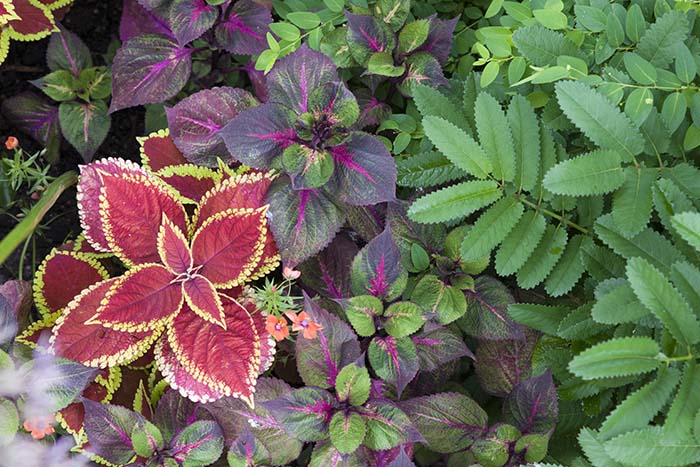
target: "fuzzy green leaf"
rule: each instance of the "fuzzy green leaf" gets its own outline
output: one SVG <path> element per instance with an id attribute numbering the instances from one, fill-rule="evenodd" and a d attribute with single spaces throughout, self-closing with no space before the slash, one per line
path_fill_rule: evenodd
<path id="1" fill-rule="evenodd" d="M 565 55 L 569 56 L 580 57 L 580 52 L 577 46 L 563 34 L 551 30 L 538 25 L 519 28 L 513 34 L 512 39 L 519 52 L 535 65 L 540 67 L 550 65 L 555 65 L 559 56 Z"/>
<path id="2" fill-rule="evenodd" d="M 515 153 L 512 134 L 508 121 L 499 102 L 492 95 L 482 91 L 477 97 L 474 111 L 477 131 L 481 145 L 490 160 L 495 178 L 505 181 L 513 181 L 515 174 Z"/>
<path id="3" fill-rule="evenodd" d="M 515 173 L 515 185 L 520 190 L 529 191 L 533 189 L 537 181 L 540 162 L 540 151 L 539 122 L 530 102 L 522 95 L 516 94 L 511 100 L 508 108 L 507 115 L 514 141 L 516 166 Z"/>
<path id="4" fill-rule="evenodd" d="M 502 196 L 502 192 L 495 181 L 468 181 L 436 191 L 418 198 L 408 209 L 409 218 L 419 223 L 438 223 L 458 219 L 468 215 L 494 202 Z"/>
<path id="5" fill-rule="evenodd" d="M 700 409 L 700 391 L 697 390 L 700 385 L 700 369 L 695 361 L 689 361 L 685 365 L 681 383 L 674 400 L 668 412 L 664 426 L 664 438 L 671 440 L 682 439 L 686 439 L 691 437 L 694 424 L 695 415 Z"/>
<path id="6" fill-rule="evenodd" d="M 469 134 L 474 134 L 461 110 L 457 108 L 451 100 L 435 88 L 417 82 L 412 88 L 412 95 L 417 108 L 420 113 L 424 118 L 430 116 L 439 117 L 449 122 L 463 130 Z"/>
<path id="7" fill-rule="evenodd" d="M 583 235 L 575 235 L 569 242 L 562 256 L 548 277 L 545 283 L 545 288 L 550 295 L 556 297 L 560 296 L 568 292 L 574 287 L 585 271 L 585 267 L 580 255 L 581 248 L 592 241 L 590 237 Z"/>
<path id="8" fill-rule="evenodd" d="M 644 149 L 643 137 L 630 121 L 607 97 L 583 83 L 572 81 L 563 81 L 555 84 L 557 100 L 563 112 L 588 138 L 601 147 L 618 151 L 624 160 L 630 160 Z"/>
<path id="9" fill-rule="evenodd" d="M 651 215 L 652 205 L 652 187 L 657 175 L 657 169 L 650 169 L 629 167 L 624 170 L 625 181 L 621 188 L 615 192 L 613 197 L 612 216 L 615 224 L 626 237 L 630 237 L 639 233 L 648 223 Z"/>
<path id="10" fill-rule="evenodd" d="M 486 178 L 493 169 L 492 165 L 481 146 L 462 130 L 451 123 L 439 117 L 431 116 L 423 117 L 423 126 L 426 135 L 439 151 L 447 157 L 454 165 L 468 173 L 473 175 L 478 178 Z"/>
<path id="11" fill-rule="evenodd" d="M 679 343 L 686 346 L 700 342 L 700 325 L 692 311 L 681 295 L 668 280 L 665 276 L 644 259 L 640 257 L 629 259 L 627 266 L 627 276 L 631 286 L 641 303 L 659 319 Z"/>
<path id="12" fill-rule="evenodd" d="M 627 337 L 612 339 L 595 345 L 577 355 L 568 365 L 570 371 L 581 378 L 588 380 L 599 378 L 607 378 L 647 373 L 657 368 L 660 362 L 656 358 L 660 351 L 658 344 L 653 340 L 647 337 Z"/>
<path id="13" fill-rule="evenodd" d="M 467 309 L 467 305 L 466 298 L 463 292 L 455 287 L 447 285 L 436 276 L 428 274 L 424 276 L 418 283 L 413 290 L 411 297 L 412 301 L 423 308 L 427 312 L 436 313 L 438 321 L 442 324 L 448 324 L 458 319 L 463 316 Z"/>
<path id="14" fill-rule="evenodd" d="M 440 185 L 463 178 L 465 174 L 449 160 L 441 154 L 437 152 L 425 152 L 401 159 L 397 159 L 396 163 L 397 167 L 397 185 L 402 186 L 416 188 L 430 187 Z"/>
<path id="15" fill-rule="evenodd" d="M 572 312 L 567 308 L 544 305 L 519 303 L 509 305 L 508 310 L 510 316 L 516 321 L 524 325 L 547 334 L 555 335 L 558 331 L 561 321 Z"/>
<path id="16" fill-rule="evenodd" d="M 629 432 L 605 442 L 605 451 L 614 459 L 630 466 L 641 467 L 668 467 L 686 465 L 696 465 L 700 460 L 700 445 L 692 440 L 665 440 L 662 436 L 662 429 L 658 427 L 649 427 L 640 430 Z"/>
<path id="17" fill-rule="evenodd" d="M 421 328 L 425 321 L 420 306 L 414 303 L 406 301 L 401 301 L 391 304 L 385 311 L 384 316 L 386 320 L 384 324 L 385 329 L 388 334 L 397 338 L 409 336 Z"/>
<path id="18" fill-rule="evenodd" d="M 622 167 L 620 165 L 620 155 L 614 150 L 596 150 L 572 159 L 566 160 L 556 165 L 547 172 L 544 178 L 544 186 L 552 193 L 573 196 L 587 196 L 604 194 L 615 190 L 623 184 L 625 179 Z"/>
<path id="19" fill-rule="evenodd" d="M 697 250 L 700 251 L 700 214 L 695 212 L 684 212 L 673 215 L 671 219 L 671 222 L 674 228 L 682 238 Z"/>
<path id="20" fill-rule="evenodd" d="M 525 263 L 537 247 L 545 233 L 546 220 L 537 210 L 524 215 L 518 222 L 501 244 L 495 256 L 495 266 L 499 275 L 504 276 L 512 274 L 518 271 Z"/>
<path id="21" fill-rule="evenodd" d="M 661 68 L 665 68 L 674 59 L 676 47 L 686 39 L 688 32 L 689 24 L 685 14 L 677 10 L 673 10 L 665 14 L 649 27 L 641 38 L 637 46 L 637 52 L 654 66 Z"/>
<path id="22" fill-rule="evenodd" d="M 648 311 L 642 306 L 628 282 L 621 279 L 613 279 L 601 282 L 596 290 L 596 301 L 592 310 L 592 317 L 597 322 L 605 324 L 618 324 L 636 321 L 642 317 L 648 315 Z"/>
<path id="23" fill-rule="evenodd" d="M 490 254 L 491 250 L 501 243 L 519 220 L 524 211 L 523 205 L 513 197 L 507 197 L 498 201 L 480 216 L 463 240 L 460 249 L 461 256 L 465 261 L 475 260 Z"/>
<path id="24" fill-rule="evenodd" d="M 519 286 L 526 289 L 532 288 L 543 282 L 552 270 L 563 253 L 567 242 L 567 230 L 560 226 L 558 227 L 550 224 L 547 227 L 543 238 L 529 259 L 521 269 L 517 272 L 517 281 Z"/>

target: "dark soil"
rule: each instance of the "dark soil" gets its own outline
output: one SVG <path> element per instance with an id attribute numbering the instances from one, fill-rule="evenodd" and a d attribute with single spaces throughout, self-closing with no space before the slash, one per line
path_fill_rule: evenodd
<path id="1" fill-rule="evenodd" d="M 122 0 L 77 0 L 67 12 L 59 12 L 57 16 L 62 17 L 61 22 L 66 28 L 80 37 L 91 50 L 96 65 L 107 65 L 105 58 L 111 43 L 119 38 L 119 23 L 122 7 Z M 0 101 L 24 91 L 37 90 L 28 82 L 50 72 L 45 64 L 45 55 L 49 38 L 34 42 L 11 41 L 9 56 L 0 68 Z M 24 261 L 23 279 L 30 278 L 33 270 L 41 260 L 52 248 L 77 235 L 80 231 L 75 200 L 75 189 L 65 192 L 44 220 L 55 218 L 36 238 L 36 250 L 30 245 Z M 94 158 L 99 158 L 112 156 L 134 159 L 138 156 L 137 136 L 143 135 L 144 108 L 131 108 L 113 114 L 110 132 Z M 42 148 L 11 121 L 0 114 L 0 143 L 5 141 L 7 136 L 14 135 L 20 139 L 23 148 L 30 154 Z M 67 142 L 62 141 L 60 161 L 52 166 L 50 173 L 55 176 L 69 170 L 77 170 L 79 164 L 84 163 L 81 157 Z M 0 282 L 19 276 L 20 248 L 0 268 Z M 10 213 L 0 214 L 0 238 L 4 237 L 16 224 L 11 215 L 18 214 L 16 210 Z M 27 198 L 31 193 L 22 193 Z"/>

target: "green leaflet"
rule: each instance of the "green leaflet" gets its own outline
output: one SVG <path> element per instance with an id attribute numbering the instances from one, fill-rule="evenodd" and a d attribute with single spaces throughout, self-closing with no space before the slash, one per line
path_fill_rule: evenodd
<path id="1" fill-rule="evenodd" d="M 686 261 L 674 263 L 670 276 L 674 285 L 683 295 L 685 299 L 690 305 L 697 317 L 700 312 L 700 290 L 697 285 L 700 284 L 700 269 Z"/>
<path id="2" fill-rule="evenodd" d="M 401 159 L 397 159 L 396 163 L 397 167 L 397 185 L 416 188 L 421 187 L 431 187 L 460 179 L 464 176 L 464 172 L 457 167 L 441 154 L 437 152 L 425 152 Z"/>
<path id="3" fill-rule="evenodd" d="M 473 132 L 468 123 L 462 111 L 455 106 L 452 101 L 436 89 L 432 87 L 418 83 L 412 87 L 412 95 L 415 103 L 420 113 L 423 117 L 432 116 L 439 117 L 451 123 L 467 133 L 471 135 Z"/>
<path id="4" fill-rule="evenodd" d="M 695 212 L 685 212 L 676 214 L 671 217 L 671 224 L 681 237 L 697 250 L 700 251 L 700 214 Z"/>
<path id="5" fill-rule="evenodd" d="M 503 181 L 513 181 L 515 176 L 515 153 L 512 134 L 506 117 L 498 101 L 488 93 L 482 91 L 477 97 L 474 110 L 476 125 L 480 143 L 490 160 L 493 170 L 494 177 Z"/>
<path id="6" fill-rule="evenodd" d="M 333 445 L 340 453 L 349 454 L 355 451 L 361 445 L 366 433 L 366 427 L 365 420 L 358 413 L 352 412 L 348 413 L 336 412 L 331 419 L 329 426 L 329 432 L 331 441 Z"/>
<path id="7" fill-rule="evenodd" d="M 596 290 L 596 302 L 593 307 L 592 312 L 592 316 L 595 321 L 605 324 L 619 324 L 629 322 L 634 322 L 649 314 L 647 310 L 642 306 L 628 282 L 623 280 L 612 280 L 601 282 Z M 599 294 L 599 290 L 609 282 L 617 283 L 614 285 L 607 285 L 606 291 Z"/>
<path id="8" fill-rule="evenodd" d="M 493 169 L 492 165 L 481 146 L 462 130 L 451 123 L 439 117 L 431 116 L 427 116 L 423 118 L 423 126 L 426 135 L 435 146 L 439 150 L 456 166 L 464 171 L 473 175 L 478 178 L 487 178 Z"/>
<path id="9" fill-rule="evenodd" d="M 631 286 L 641 303 L 655 315 L 664 325 L 675 339 L 685 347 L 700 342 L 700 325 L 692 311 L 681 295 L 671 284 L 668 279 L 648 262 L 642 258 L 637 257 L 629 260 L 627 264 L 627 276 Z"/>
<path id="10" fill-rule="evenodd" d="M 563 253 L 567 242 L 567 232 L 562 226 L 547 225 L 543 238 L 534 251 L 529 259 L 517 273 L 517 281 L 519 286 L 526 289 L 533 288 L 545 280 Z"/>
<path id="11" fill-rule="evenodd" d="M 700 459 L 700 445 L 692 440 L 663 440 L 662 435 L 662 429 L 658 427 L 649 427 L 640 430 L 629 432 L 605 442 L 605 450 L 608 455 L 626 465 L 644 467 L 652 466 L 657 467 L 668 467 L 684 465 L 695 465 Z"/>
<path id="12" fill-rule="evenodd" d="M 675 47 L 686 39 L 688 32 L 689 24 L 683 12 L 677 10 L 673 10 L 665 14 L 649 27 L 639 41 L 637 48 L 637 52 L 654 66 L 661 68 L 665 68 L 675 58 Z"/>
<path id="13" fill-rule="evenodd" d="M 416 222 L 427 223 L 438 223 L 458 219 L 468 215 L 487 205 L 491 204 L 502 196 L 502 192 L 494 181 L 468 181 L 422 196 L 413 203 L 408 210 L 409 217 Z"/>
<path id="14" fill-rule="evenodd" d="M 537 182 L 540 162 L 540 150 L 539 121 L 529 101 L 523 96 L 516 94 L 511 100 L 507 112 L 507 116 L 513 136 L 515 152 L 515 186 L 520 190 L 528 191 L 532 190 Z"/>
<path id="15" fill-rule="evenodd" d="M 642 134 L 633 126 L 629 119 L 602 94 L 583 83 L 571 81 L 562 81 L 555 84 L 557 100 L 563 112 L 585 135 L 602 148 L 616 150 L 622 155 L 624 160 L 630 160 L 644 149 Z"/>
<path id="16" fill-rule="evenodd" d="M 600 195 L 614 191 L 622 185 L 625 179 L 618 152 L 610 150 L 596 150 L 569 160 L 561 162 L 550 169 L 546 174 L 543 181 L 545 188 L 556 194 L 575 196 L 583 196 Z"/>
<path id="17" fill-rule="evenodd" d="M 652 205 L 652 186 L 658 173 L 656 169 L 651 169 L 628 167 L 624 171 L 625 181 L 621 188 L 615 192 L 613 197 L 612 216 L 616 225 L 627 238 L 639 233 L 647 224 L 651 215 Z"/>
<path id="18" fill-rule="evenodd" d="M 580 255 L 581 248 L 586 244 L 593 243 L 590 237 L 582 235 L 575 235 L 569 242 L 563 254 L 548 277 L 545 283 L 545 288 L 551 296 L 556 297 L 566 294 L 574 287 L 585 271 L 585 267 Z"/>
<path id="19" fill-rule="evenodd" d="M 621 464 L 612 459 L 606 452 L 603 443 L 598 438 L 598 434 L 594 431 L 588 428 L 583 428 L 580 432 L 578 438 L 579 443 L 583 451 L 592 464 L 598 467 L 625 467 Z"/>
<path id="20" fill-rule="evenodd" d="M 513 197 L 509 196 L 498 201 L 480 216 L 462 242 L 460 252 L 463 259 L 467 261 L 474 260 L 489 255 L 492 249 L 502 242 L 518 221 L 523 214 L 524 210 L 523 205 Z"/>
<path id="21" fill-rule="evenodd" d="M 568 308 L 543 305 L 518 303 L 520 304 L 512 304 L 508 306 L 509 315 L 512 319 L 522 324 L 547 334 L 556 335 L 559 327 L 562 320 L 572 312 Z"/>
<path id="22" fill-rule="evenodd" d="M 604 246 L 600 246 L 595 244 L 587 244 L 581 250 L 581 257 L 588 272 L 594 279 L 600 281 L 608 278 L 620 276 L 624 274 L 625 261 L 608 248 Z"/>
<path id="23" fill-rule="evenodd" d="M 673 368 L 660 370 L 656 379 L 632 393 L 609 414 L 599 429 L 599 440 L 604 441 L 631 430 L 644 428 L 667 403 L 680 379 L 680 372 Z"/>
<path id="24" fill-rule="evenodd" d="M 665 423 L 663 427 L 663 436 L 665 440 L 675 441 L 679 439 L 686 439 L 691 438 L 695 419 L 695 416 L 700 409 L 700 391 L 697 390 L 700 385 L 700 370 L 695 362 L 691 360 L 685 365 L 681 383 L 674 400 L 668 412 Z"/>
<path id="25" fill-rule="evenodd" d="M 647 337 L 626 337 L 612 339 L 593 346 L 577 355 L 569 364 L 569 371 L 587 380 L 599 378 L 607 378 L 647 373 L 657 368 L 660 362 L 656 358 L 660 351 L 658 344 L 653 340 Z"/>
<path id="26" fill-rule="evenodd" d="M 562 338 L 573 341 L 578 340 L 584 340 L 592 337 L 607 329 L 607 326 L 601 324 L 594 321 L 591 316 L 592 304 L 588 303 L 573 310 L 560 322 L 556 335 Z"/>
<path id="27" fill-rule="evenodd" d="M 544 217 L 537 211 L 531 211 L 522 216 L 518 222 L 501 244 L 495 256 L 495 266 L 498 274 L 504 276 L 512 274 L 518 271 L 525 263 L 534 251 L 545 233 L 546 221 Z"/>
<path id="28" fill-rule="evenodd" d="M 663 178 L 658 180 L 653 188 L 653 197 L 655 209 L 666 229 L 672 231 L 671 217 L 676 213 L 693 210 L 693 203 L 683 191 L 671 180 Z"/>
<path id="29" fill-rule="evenodd" d="M 576 45 L 562 34 L 543 27 L 538 25 L 533 26 L 528 26 L 517 29 L 513 34 L 512 38 L 513 42 L 520 52 L 520 53 L 537 66 L 555 65 L 559 56 L 564 55 L 580 57 L 580 50 Z"/>

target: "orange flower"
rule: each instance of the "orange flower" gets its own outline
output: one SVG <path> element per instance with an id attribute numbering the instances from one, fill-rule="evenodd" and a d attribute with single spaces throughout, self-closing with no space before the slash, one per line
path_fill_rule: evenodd
<path id="1" fill-rule="evenodd" d="M 7 138 L 5 142 L 5 146 L 8 150 L 12 150 L 19 146 L 19 141 L 16 137 L 12 136 L 11 136 Z"/>
<path id="2" fill-rule="evenodd" d="M 37 416 L 31 417 L 24 422 L 23 426 L 26 431 L 30 432 L 32 437 L 37 440 L 43 439 L 45 436 L 53 434 L 55 430 L 52 425 L 56 418 L 52 415 L 48 417 L 44 416 Z"/>
<path id="3" fill-rule="evenodd" d="M 289 267 L 285 266 L 282 273 L 284 278 L 287 279 L 297 279 L 301 276 L 301 271 L 295 270 Z"/>
<path id="4" fill-rule="evenodd" d="M 266 329 L 269 334 L 273 336 L 276 341 L 280 341 L 284 339 L 289 336 L 289 329 L 286 319 L 272 315 L 268 315 L 266 322 Z"/>
<path id="5" fill-rule="evenodd" d="M 292 322 L 292 331 L 303 331 L 303 337 L 309 339 L 315 339 L 317 336 L 317 331 L 322 330 L 322 326 L 312 320 L 310 315 L 303 311 L 297 315 L 292 312 L 285 312 L 285 314 Z"/>

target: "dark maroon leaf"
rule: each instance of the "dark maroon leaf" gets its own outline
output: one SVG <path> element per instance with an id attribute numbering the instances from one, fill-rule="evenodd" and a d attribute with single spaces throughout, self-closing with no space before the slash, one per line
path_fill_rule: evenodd
<path id="1" fill-rule="evenodd" d="M 375 373 L 385 381 L 395 386 L 399 397 L 405 388 L 414 378 L 418 372 L 419 368 L 415 345 L 409 337 L 395 338 L 391 336 L 385 337 L 375 337 L 371 342 L 368 351 L 368 357 L 373 369 Z"/>
<path id="2" fill-rule="evenodd" d="M 255 69 L 253 61 L 250 61 L 242 68 L 246 73 L 251 83 L 255 97 L 261 102 L 266 102 L 268 99 L 267 87 L 266 82 L 266 77 L 263 71 Z"/>
<path id="3" fill-rule="evenodd" d="M 270 10 L 262 5 L 250 0 L 238 0 L 234 4 L 228 17 L 215 27 L 215 36 L 219 45 L 226 50 L 234 54 L 251 55 L 257 55 L 267 48 L 265 37 L 272 19 Z"/>
<path id="4" fill-rule="evenodd" d="M 437 369 L 442 365 L 453 360 L 466 356 L 475 359 L 474 355 L 465 344 L 461 336 L 446 327 L 439 326 L 429 330 L 425 328 L 420 332 L 411 338 L 416 347 L 416 351 L 421 372 L 422 371 L 432 371 Z"/>
<path id="5" fill-rule="evenodd" d="M 306 384 L 326 388 L 333 387 L 340 369 L 358 359 L 361 355 L 359 343 L 355 334 L 350 326 L 338 317 L 332 315 L 304 294 L 304 309 L 312 318 L 315 322 L 323 326 L 323 330 L 319 331 L 317 339 L 311 339 L 297 338 L 296 343 L 297 370 Z"/>
<path id="6" fill-rule="evenodd" d="M 398 287 L 402 289 L 399 279 L 405 276 L 405 270 L 401 264 L 400 252 L 393 238 L 389 229 L 385 229 L 382 233 L 370 241 L 358 254 L 352 262 L 352 285 L 353 291 L 356 295 L 369 294 L 379 297 L 396 297 L 402 290 L 393 290 Z"/>
<path id="7" fill-rule="evenodd" d="M 465 290 L 467 302 L 467 311 L 464 316 L 457 321 L 459 325 L 467 334 L 480 339 L 523 339 L 523 327 L 514 322 L 508 314 L 507 306 L 513 302 L 513 298 L 507 288 L 499 280 L 486 276 L 481 276 L 475 279 L 474 290 Z"/>
<path id="8" fill-rule="evenodd" d="M 193 49 L 182 47 L 172 38 L 160 35 L 148 34 L 132 38 L 123 44 L 115 56 L 112 68 L 113 77 L 112 98 L 110 113 L 128 107 L 150 103 L 161 102 L 173 97 L 184 87 L 191 73 L 191 56 Z"/>
<path id="9" fill-rule="evenodd" d="M 32 290 L 30 285 L 26 281 L 16 280 L 10 280 L 0 285 L 0 346 L 14 338 L 19 329 L 23 329 L 27 323 L 31 309 L 32 301 Z"/>
<path id="10" fill-rule="evenodd" d="M 430 22 L 430 31 L 427 39 L 417 50 L 417 52 L 425 52 L 429 53 L 435 57 L 442 66 L 445 63 L 449 55 L 452 44 L 454 30 L 459 17 L 448 20 L 441 20 L 437 18 L 437 15 L 433 15 L 429 18 Z"/>
<path id="11" fill-rule="evenodd" d="M 476 350 L 476 360 L 474 364 L 477 377 L 483 390 L 492 395 L 503 397 L 510 393 L 515 386 L 523 380 L 529 377 L 531 373 L 531 360 L 536 340 L 536 336 L 532 331 L 526 330 L 526 338 L 522 339 L 502 340 L 481 340 Z"/>
<path id="12" fill-rule="evenodd" d="M 211 89 L 202 90 L 186 98 L 171 108 L 165 108 L 170 134 L 175 144 L 190 162 L 200 165 L 217 167 L 217 156 L 225 161 L 229 159 L 228 152 L 219 132 L 231 119 L 235 117 L 244 109 L 254 106 L 257 102 L 251 94 L 244 90 L 227 87 L 216 87 Z"/>
<path id="13" fill-rule="evenodd" d="M 166 440 L 170 439 L 187 426 L 197 420 L 209 418 L 207 413 L 201 405 L 181 396 L 176 390 L 168 390 L 161 398 L 155 410 L 153 421 L 161 430 Z"/>
<path id="14" fill-rule="evenodd" d="M 82 402 L 85 409 L 85 418 L 84 423 L 89 445 L 89 452 L 93 453 L 111 463 L 119 465 L 127 464 L 135 455 L 131 439 L 131 432 L 134 427 L 145 422 L 144 418 L 139 414 L 117 405 L 105 404 L 86 399 Z"/>
<path id="15" fill-rule="evenodd" d="M 148 34 L 156 34 L 169 36 L 173 37 L 167 20 L 154 14 L 143 6 L 136 0 L 124 0 L 119 32 L 120 40 L 125 42 L 137 36 Z"/>
<path id="16" fill-rule="evenodd" d="M 437 253 L 442 248 L 446 234 L 446 227 L 442 224 L 421 224 L 411 221 L 406 214 L 408 203 L 405 201 L 398 200 L 387 204 L 387 218 L 386 222 L 398 247 L 401 252 L 401 258 L 410 263 L 411 251 L 412 245 L 415 243 L 421 246 L 426 252 Z"/>
<path id="17" fill-rule="evenodd" d="M 46 56 L 47 65 L 52 72 L 61 69 L 70 71 L 75 77 L 79 76 L 81 71 L 92 66 L 92 61 L 89 49 L 78 36 L 58 24 L 59 32 L 52 34 L 49 41 Z"/>
<path id="18" fill-rule="evenodd" d="M 185 45 L 200 37 L 205 32 L 212 27 L 217 18 L 219 13 L 217 8 L 208 4 L 205 0 L 174 0 L 169 13 L 169 21 L 174 35 L 181 46 Z"/>
<path id="19" fill-rule="evenodd" d="M 11 121 L 22 130 L 47 147 L 50 156 L 57 155 L 58 148 L 60 141 L 60 133 L 58 121 L 58 107 L 49 103 L 48 101 L 34 93 L 25 92 L 15 96 L 5 99 L 1 107 L 3 115 Z"/>
<path id="20" fill-rule="evenodd" d="M 350 274 L 352 260 L 360 249 L 345 233 L 341 232 L 334 239 L 331 244 L 317 255 L 298 266 L 302 272 L 301 279 L 304 285 L 328 298 L 337 299 L 348 298 L 352 295 Z"/>
<path id="21" fill-rule="evenodd" d="M 276 244 L 285 265 L 292 267 L 312 256 L 329 244 L 343 224 L 344 220 L 342 212 L 328 197 L 323 190 L 293 190 L 288 177 L 280 176 L 272 184 L 266 196 L 266 201 L 270 206 L 270 224 Z"/>
<path id="22" fill-rule="evenodd" d="M 520 382 L 506 398 L 503 407 L 504 419 L 515 426 L 524 433 L 532 433 L 547 434 L 552 432 L 558 419 L 558 398 L 556 388 L 553 381 L 551 370 L 547 370 L 541 375 Z"/>
<path id="23" fill-rule="evenodd" d="M 301 441 L 318 441 L 328 437 L 328 425 L 337 407 L 337 403 L 334 397 L 323 389 L 312 387 L 306 387 L 294 390 L 276 399 L 263 403 L 263 405 L 288 434 Z"/>
<path id="24" fill-rule="evenodd" d="M 361 132 L 353 132 L 344 144 L 329 148 L 335 163 L 335 170 L 328 186 L 329 191 L 337 194 L 338 199 L 349 204 L 364 206 L 394 200 L 397 174 L 393 158 L 388 152 L 384 144 L 375 137 Z"/>
<path id="25" fill-rule="evenodd" d="M 355 92 L 360 109 L 360 115 L 353 128 L 361 130 L 370 127 L 376 126 L 391 116 L 391 107 L 385 103 L 380 101 L 367 89 L 362 89 Z"/>

